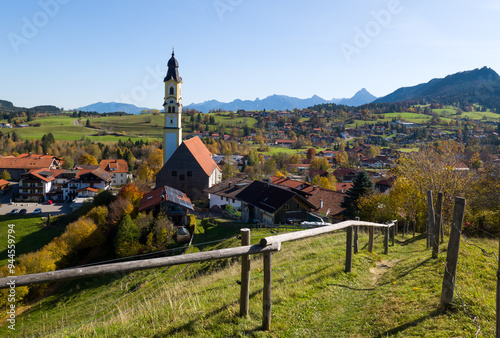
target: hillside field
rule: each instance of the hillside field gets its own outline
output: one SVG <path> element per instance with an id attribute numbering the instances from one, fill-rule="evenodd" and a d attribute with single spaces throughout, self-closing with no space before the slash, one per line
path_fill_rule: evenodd
<path id="1" fill-rule="evenodd" d="M 359 242 L 360 252 L 353 257 L 353 273 L 344 273 L 345 245 L 345 232 L 338 232 L 333 234 L 300 241 L 283 243 L 281 251 L 273 254 L 271 332 L 261 332 L 262 310 L 262 256 L 253 256 L 251 268 L 250 314 L 247 318 L 239 318 L 239 291 L 240 265 L 238 259 L 228 259 L 96 278 L 92 278 L 63 283 L 45 299 L 18 316 L 15 333 L 7 331 L 6 326 L 0 327 L 0 334 L 38 335 L 56 337 L 108 337 L 117 336 L 222 337 L 233 336 L 266 337 L 474 337 L 479 327 L 481 336 L 493 336 L 495 324 L 495 293 L 497 262 L 496 258 L 483 255 L 477 245 L 489 252 L 498 252 L 498 241 L 484 239 L 462 240 L 457 274 L 455 306 L 445 313 L 438 312 L 446 252 L 441 252 L 438 259 L 431 259 L 431 252 L 427 250 L 424 235 L 397 237 L 395 246 L 389 248 L 389 255 L 383 255 L 382 235 L 376 235 L 373 255 L 366 251 L 367 235 L 361 231 Z M 216 249 L 240 245 L 236 235 L 239 231 L 235 225 L 221 225 L 208 229 L 200 228 L 195 240 L 197 244 L 193 251 Z M 252 229 L 252 244 L 275 232 L 268 229 Z M 222 234 L 226 241 L 212 241 Z M 445 250 L 447 244 L 441 244 L 441 251 Z"/>

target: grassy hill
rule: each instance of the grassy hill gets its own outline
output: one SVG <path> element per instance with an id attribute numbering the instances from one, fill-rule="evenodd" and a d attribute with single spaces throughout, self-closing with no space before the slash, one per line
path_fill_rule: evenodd
<path id="1" fill-rule="evenodd" d="M 273 301 L 271 332 L 260 332 L 262 316 L 262 257 L 253 255 L 251 270 L 250 315 L 246 318 L 239 318 L 239 284 L 240 265 L 236 259 L 214 261 L 69 282 L 62 284 L 46 298 L 18 316 L 15 334 L 26 336 L 38 335 L 58 337 L 123 336 L 225 337 L 231 336 L 272 337 L 387 337 L 473 337 L 480 325 L 482 336 L 494 336 L 495 316 L 495 293 L 497 262 L 495 258 L 486 256 L 473 244 L 481 246 L 489 252 L 498 252 L 497 241 L 477 240 L 462 241 L 457 276 L 456 306 L 444 314 L 438 312 L 445 258 L 445 253 L 441 253 L 438 259 L 431 259 L 431 253 L 425 249 L 424 236 L 398 238 L 395 246 L 390 248 L 388 255 L 383 255 L 382 236 L 376 236 L 373 255 L 366 251 L 367 236 L 362 233 L 360 237 L 360 252 L 354 256 L 352 274 L 344 274 L 345 234 L 341 232 L 302 241 L 284 243 L 281 252 L 273 254 L 272 297 Z M 204 242 L 203 251 L 239 245 L 237 227 L 220 225 L 198 234 L 195 240 L 199 243 Z M 252 229 L 252 243 L 257 243 L 261 237 L 271 234 L 268 229 Z M 0 335 L 12 334 L 5 326 L 0 328 Z M 221 242 L 212 240 L 221 236 L 229 239 Z"/>

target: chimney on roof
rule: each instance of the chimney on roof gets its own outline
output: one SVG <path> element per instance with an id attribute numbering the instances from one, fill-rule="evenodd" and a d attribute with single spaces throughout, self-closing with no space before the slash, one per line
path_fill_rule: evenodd
<path id="1" fill-rule="evenodd" d="M 324 204 L 322 198 L 320 201 L 320 209 L 323 208 Z"/>
<path id="2" fill-rule="evenodd" d="M 231 188 L 232 184 L 233 183 L 229 182 L 228 187 Z"/>

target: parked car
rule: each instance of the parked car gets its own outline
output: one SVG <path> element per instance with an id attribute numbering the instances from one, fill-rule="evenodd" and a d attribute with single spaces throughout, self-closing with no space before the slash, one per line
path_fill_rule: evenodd
<path id="1" fill-rule="evenodd" d="M 17 208 L 12 210 L 7 214 L 10 215 L 16 215 L 17 214 L 19 210 Z"/>
<path id="2" fill-rule="evenodd" d="M 49 200 L 45 203 L 48 205 L 54 204 L 53 203 L 53 201 L 51 200 Z"/>
<path id="3" fill-rule="evenodd" d="M 36 208 L 33 212 L 34 215 L 40 214 L 42 211 L 42 209 L 40 208 Z"/>
<path id="4" fill-rule="evenodd" d="M 21 209 L 18 214 L 18 215 L 22 215 L 26 214 L 27 210 L 25 209 Z"/>

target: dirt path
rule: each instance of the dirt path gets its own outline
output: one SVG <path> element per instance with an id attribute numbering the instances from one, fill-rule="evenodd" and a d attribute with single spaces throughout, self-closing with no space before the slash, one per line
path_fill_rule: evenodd
<path id="1" fill-rule="evenodd" d="M 382 261 L 376 263 L 376 267 L 370 267 L 369 271 L 373 274 L 372 279 L 372 286 L 376 286 L 382 278 L 387 271 L 391 268 L 398 262 L 399 262 L 399 259 L 395 259 L 390 261 L 386 260 L 382 260 Z"/>

